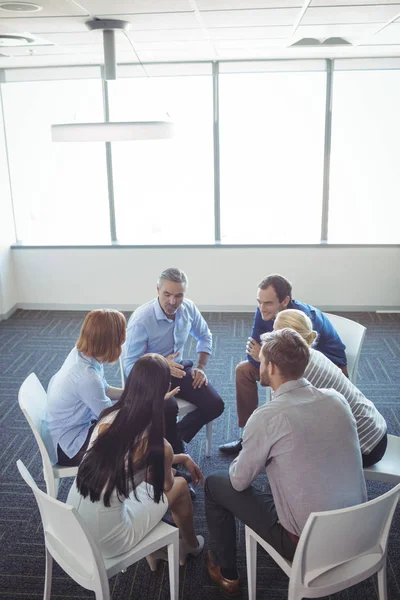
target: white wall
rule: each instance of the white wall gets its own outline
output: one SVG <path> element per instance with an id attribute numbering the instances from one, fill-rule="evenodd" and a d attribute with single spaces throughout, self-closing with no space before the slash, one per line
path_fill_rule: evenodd
<path id="1" fill-rule="evenodd" d="M 389 309 L 400 309 L 400 247 L 328 247 L 276 248 L 166 248 L 158 249 L 128 248 L 88 249 L 13 249 L 14 263 L 19 286 L 18 303 L 22 308 L 81 309 L 103 306 L 131 309 L 154 297 L 157 274 L 166 267 L 177 266 L 185 270 L 189 278 L 189 296 L 204 310 L 254 310 L 257 284 L 262 277 L 272 272 L 280 272 L 292 281 L 295 297 L 324 309 L 362 310 Z"/>
<path id="2" fill-rule="evenodd" d="M 10 249 L 10 245 L 15 242 L 15 236 L 8 174 L 3 125 L 1 106 L 1 97 L 0 99 L 0 320 L 10 314 L 17 301 L 17 292 L 16 283 L 13 266 L 13 257 Z"/>

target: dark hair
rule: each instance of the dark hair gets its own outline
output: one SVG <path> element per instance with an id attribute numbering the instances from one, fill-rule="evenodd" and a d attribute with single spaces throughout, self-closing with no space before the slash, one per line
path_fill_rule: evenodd
<path id="1" fill-rule="evenodd" d="M 291 284 L 287 279 L 282 276 L 278 274 L 271 274 L 265 278 L 259 283 L 258 288 L 264 290 L 271 286 L 274 289 L 279 300 L 279 302 L 283 302 L 288 295 L 291 301 L 292 297 L 292 288 Z"/>
<path id="2" fill-rule="evenodd" d="M 308 345 L 301 335 L 292 329 L 286 328 L 261 335 L 262 347 L 262 353 L 265 358 L 266 363 L 270 362 L 276 365 L 284 378 L 295 380 L 302 377 L 309 361 L 310 353 Z"/>
<path id="3" fill-rule="evenodd" d="M 154 502 L 159 503 L 162 496 L 164 485 L 164 397 L 170 385 L 170 370 L 167 360 L 158 354 L 147 354 L 138 359 L 134 365 L 126 382 L 125 388 L 118 402 L 101 413 L 100 420 L 115 412 L 115 418 L 105 431 L 101 432 L 84 457 L 79 467 L 76 482 L 77 487 L 83 497 L 89 496 L 92 502 L 99 501 L 104 491 L 103 501 L 105 506 L 110 506 L 110 496 L 115 489 L 119 497 L 128 497 L 132 491 L 136 494 L 134 476 L 143 470 L 151 474 L 151 480 L 154 490 Z M 134 455 L 138 450 L 142 453 L 140 457 Z"/>

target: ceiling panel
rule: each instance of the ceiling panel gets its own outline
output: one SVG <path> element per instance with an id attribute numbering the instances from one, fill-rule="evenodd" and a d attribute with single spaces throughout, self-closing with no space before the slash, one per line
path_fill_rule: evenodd
<path id="1" fill-rule="evenodd" d="M 269 9 L 300 7 L 304 4 L 304 0 L 195 0 L 199 10 L 208 10 L 208 11 L 236 9 L 258 9 L 262 8 Z"/>
<path id="2" fill-rule="evenodd" d="M 27 67 L 54 66 L 82 65 L 93 64 L 98 64 L 98 56 L 96 52 L 95 54 L 65 55 L 57 55 L 42 57 L 44 56 L 24 56 L 11 58 L 4 58 L 0 59 L 0 68 L 6 68 L 10 69 L 14 68 Z"/>
<path id="3" fill-rule="evenodd" d="M 400 3 L 395 1 L 389 0 L 380 3 L 376 0 L 311 0 L 311 7 L 318 6 L 329 6 L 334 7 L 338 5 L 346 6 L 359 5 L 357 6 L 364 5 L 372 5 L 379 4 L 399 6 L 399 12 L 400 10 Z"/>
<path id="4" fill-rule="evenodd" d="M 86 31 L 77 32 L 73 33 L 46 33 L 46 40 L 54 44 L 63 44 L 67 45 L 84 44 L 98 44 L 102 42 L 103 36 L 102 31 L 89 31 L 85 27 Z M 117 42 L 119 39 L 119 35 L 116 38 Z M 120 36 L 122 37 L 126 40 L 125 36 Z"/>
<path id="5" fill-rule="evenodd" d="M 365 39 L 361 40 L 361 44 L 371 45 L 388 44 L 400 44 L 400 23 L 396 22 L 386 27 L 379 32 L 374 35 L 369 35 L 365 37 Z"/>
<path id="6" fill-rule="evenodd" d="M 296 56 L 345 56 L 366 56 L 372 53 L 378 55 L 397 51 L 400 44 L 400 22 L 389 25 L 374 36 L 375 31 L 400 14 L 400 2 L 389 1 L 380 4 L 375 0 L 313 0 L 293 38 L 291 37 L 293 25 L 299 17 L 303 0 L 113 0 L 77 0 L 78 8 L 72 0 L 37 0 L 44 6 L 43 10 L 28 17 L 26 13 L 0 13 L 0 33 L 32 33 L 53 45 L 47 46 L 15 49 L 12 58 L 0 57 L 0 66 L 42 66 L 60 64 L 94 64 L 103 62 L 102 32 L 88 32 L 85 23 L 92 16 L 124 19 L 130 21 L 132 27 L 128 34 L 142 61 L 194 61 L 236 58 L 242 59 Z M 329 49 L 285 48 L 292 42 L 304 37 L 326 38 L 339 35 L 353 42 L 355 47 Z M 136 62 L 136 57 L 125 36 L 119 32 L 116 36 L 118 62 Z M 8 55 L 8 49 L 2 47 L 1 52 Z M 196 5 L 201 13 L 195 12 Z"/>
<path id="7" fill-rule="evenodd" d="M 262 38 L 267 39 L 282 38 L 289 37 L 292 30 L 292 26 L 281 26 L 275 27 L 241 27 L 211 28 L 207 31 L 212 39 L 260 39 Z"/>
<path id="8" fill-rule="evenodd" d="M 113 0 L 112 2 L 109 0 L 79 0 L 80 4 L 84 6 L 90 13 L 94 15 L 106 13 L 121 14 L 131 14 L 142 13 L 192 11 L 193 9 L 190 4 L 189 0 Z"/>
<path id="9" fill-rule="evenodd" d="M 292 25 L 299 13 L 299 9 L 293 8 L 294 9 L 258 10 L 234 10 L 201 12 L 202 19 L 206 27 L 219 27 L 264 26 Z"/>
<path id="10" fill-rule="evenodd" d="M 89 18 L 80 16 L 78 17 L 63 17 L 57 18 L 53 17 L 45 18 L 38 18 L 0 19 L 0 31 L 2 31 L 4 26 L 16 32 L 29 32 L 38 34 L 52 32 L 78 32 L 87 31 L 85 23 Z"/>
<path id="11" fill-rule="evenodd" d="M 127 33 L 133 42 L 152 41 L 196 41 L 205 39 L 206 35 L 204 31 L 200 28 L 196 29 L 179 29 L 157 30 L 131 31 Z"/>
<path id="12" fill-rule="evenodd" d="M 252 50 L 259 49 L 269 48 L 274 47 L 286 47 L 287 43 L 287 38 L 276 38 L 272 39 L 252 39 L 242 40 L 238 39 L 226 40 L 218 40 L 214 41 L 214 45 L 218 52 L 221 50 L 230 49 Z"/>
<path id="13" fill-rule="evenodd" d="M 132 30 L 159 29 L 165 29 L 198 28 L 199 24 L 197 20 L 194 12 L 187 12 L 181 13 L 163 13 L 141 14 L 134 15 L 124 14 L 118 15 L 119 19 L 130 21 Z M 102 18 L 115 18 L 115 15 L 109 13 L 105 14 L 99 14 L 98 16 Z"/>
<path id="14" fill-rule="evenodd" d="M 200 42 L 172 42 L 168 41 L 162 42 L 141 42 L 135 44 L 135 49 L 139 54 L 145 51 L 160 51 L 164 50 L 169 51 L 189 52 L 202 53 L 200 52 L 208 53 L 213 50 L 213 46 L 207 41 L 205 40 Z"/>
<path id="15" fill-rule="evenodd" d="M 193 51 L 168 51 L 164 50 L 160 51 L 155 50 L 153 51 L 143 51 L 139 53 L 140 60 L 143 62 L 164 62 L 206 60 L 215 60 L 216 56 L 211 48 L 208 53 Z"/>
<path id="16" fill-rule="evenodd" d="M 31 56 L 67 55 L 73 56 L 78 54 L 96 53 L 100 60 L 103 61 L 103 50 L 102 46 L 100 46 L 89 44 L 91 45 L 74 45 L 72 48 L 67 46 L 38 46 L 28 50 L 25 47 L 25 54 L 28 55 L 31 53 Z M 11 47 L 10 50 L 10 54 L 13 54 Z M 23 54 L 21 51 L 21 55 Z"/>
<path id="17" fill-rule="evenodd" d="M 34 3 L 42 6 L 42 10 L 30 13 L 18 11 L 7 11 L 0 9 L 0 18 L 18 18 L 25 19 L 29 13 L 33 18 L 42 17 L 61 16 L 84 15 L 89 13 L 68 0 L 30 0 Z M 3 2 L 6 0 L 0 0 Z"/>
<path id="18" fill-rule="evenodd" d="M 314 8 L 310 7 L 306 12 L 301 22 L 302 25 L 311 24 L 366 23 L 384 23 L 395 17 L 399 10 L 398 5 L 382 5 L 362 6 L 339 6 L 320 8 Z"/>
<path id="19" fill-rule="evenodd" d="M 46 34 L 45 39 L 52 44 L 58 46 L 63 46 L 71 48 L 71 52 L 75 52 L 75 46 L 99 46 L 103 47 L 103 39 L 102 32 L 88 32 L 87 33 L 67 34 L 58 33 L 54 34 Z M 128 39 L 120 32 L 115 37 L 116 44 L 117 48 L 123 48 L 127 50 L 131 47 Z"/>

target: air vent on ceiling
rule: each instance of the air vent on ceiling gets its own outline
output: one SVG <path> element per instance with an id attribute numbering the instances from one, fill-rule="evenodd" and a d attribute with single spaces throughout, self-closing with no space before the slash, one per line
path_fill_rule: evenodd
<path id="1" fill-rule="evenodd" d="M 13 12 L 36 12 L 42 10 L 42 6 L 33 3 L 27 2 L 0 2 L 0 10 L 8 11 Z"/>
<path id="2" fill-rule="evenodd" d="M 26 32 L 19 34 L 6 34 L 0 33 L 0 49 L 8 47 L 10 48 L 13 47 L 52 46 L 54 44 L 44 39 L 32 34 Z"/>
<path id="3" fill-rule="evenodd" d="M 293 47 L 294 46 L 342 46 L 353 45 L 349 41 L 341 37 L 330 37 L 325 39 L 309 38 L 303 38 L 290 45 Z"/>
<path id="4" fill-rule="evenodd" d="M 36 38 L 26 35 L 20 35 L 0 34 L 0 46 L 9 46 L 7 47 L 16 46 L 25 46 L 34 42 Z"/>

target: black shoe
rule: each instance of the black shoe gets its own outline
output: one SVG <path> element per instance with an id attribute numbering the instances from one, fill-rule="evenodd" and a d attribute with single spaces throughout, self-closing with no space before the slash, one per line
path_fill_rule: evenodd
<path id="1" fill-rule="evenodd" d="M 191 484 L 188 484 L 190 495 L 192 500 L 195 500 L 196 498 L 196 492 L 194 488 Z"/>
<path id="2" fill-rule="evenodd" d="M 227 454 L 236 454 L 240 452 L 242 448 L 242 439 L 241 439 L 231 442 L 227 443 L 220 446 L 219 445 L 219 450 L 224 453 Z"/>

